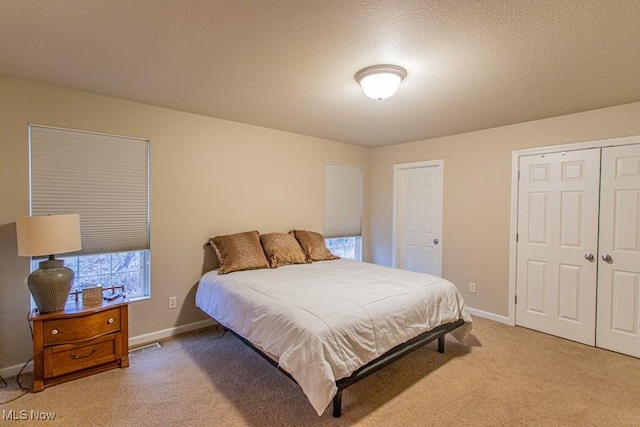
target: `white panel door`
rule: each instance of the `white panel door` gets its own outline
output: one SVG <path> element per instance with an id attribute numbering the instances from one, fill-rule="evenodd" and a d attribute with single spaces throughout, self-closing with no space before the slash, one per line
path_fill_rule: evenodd
<path id="1" fill-rule="evenodd" d="M 516 291 L 516 324 L 590 345 L 595 345 L 598 215 L 600 154 L 598 149 L 520 157 L 520 175 L 518 197 L 518 229 Z"/>
<path id="2" fill-rule="evenodd" d="M 640 145 L 603 148 L 602 157 L 602 172 L 600 222 L 600 252 L 598 282 L 598 295 L 597 346 L 640 358 Z"/>
<path id="3" fill-rule="evenodd" d="M 441 276 L 441 247 L 440 243 L 442 222 L 442 169 L 439 165 L 421 167 L 399 169 L 398 226 L 399 230 L 398 255 L 397 264 L 399 268 Z"/>

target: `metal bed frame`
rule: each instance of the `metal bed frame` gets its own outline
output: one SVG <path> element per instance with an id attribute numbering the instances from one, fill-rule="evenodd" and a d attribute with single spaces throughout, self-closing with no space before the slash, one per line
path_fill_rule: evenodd
<path id="1" fill-rule="evenodd" d="M 430 342 L 438 339 L 438 353 L 444 353 L 445 343 L 445 335 L 461 326 L 465 323 L 462 319 L 453 322 L 441 325 L 429 331 L 423 333 L 402 344 L 395 347 L 388 351 L 378 358 L 357 369 L 351 376 L 337 380 L 336 383 L 338 390 L 333 399 L 333 416 L 337 418 L 341 416 L 342 412 L 342 391 L 349 386 L 357 382 Z M 245 344 L 256 352 L 297 384 L 294 378 L 287 372 L 278 366 L 278 362 L 273 359 L 256 347 L 249 341 L 229 328 L 224 328 L 237 337 Z"/>

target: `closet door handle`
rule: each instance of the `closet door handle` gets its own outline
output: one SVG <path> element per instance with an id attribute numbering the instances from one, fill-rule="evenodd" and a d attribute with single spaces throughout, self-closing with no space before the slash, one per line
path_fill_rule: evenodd
<path id="1" fill-rule="evenodd" d="M 589 252 L 587 252 L 584 256 L 587 261 L 593 262 L 595 258 L 593 254 Z"/>
<path id="2" fill-rule="evenodd" d="M 608 263 L 610 263 L 614 260 L 612 258 L 608 253 L 607 255 L 606 253 L 601 256 L 602 260 Z"/>

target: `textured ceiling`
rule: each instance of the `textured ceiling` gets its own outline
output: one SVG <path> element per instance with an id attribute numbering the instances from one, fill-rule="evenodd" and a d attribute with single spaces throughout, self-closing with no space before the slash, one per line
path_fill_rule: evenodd
<path id="1" fill-rule="evenodd" d="M 108 0 L 0 0 L 0 74 L 209 116 L 372 147 L 431 138 L 640 101 L 640 0 L 480 0 L 383 1 L 351 0 Z M 366 98 L 352 76 L 363 67 L 382 63 L 398 64 L 409 72 L 397 95 L 383 102 Z"/>

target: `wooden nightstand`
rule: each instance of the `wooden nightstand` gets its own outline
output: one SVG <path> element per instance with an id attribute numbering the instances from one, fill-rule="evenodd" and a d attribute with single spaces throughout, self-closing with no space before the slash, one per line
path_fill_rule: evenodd
<path id="1" fill-rule="evenodd" d="M 63 311 L 39 314 L 33 311 L 28 318 L 33 324 L 34 368 L 33 393 L 41 391 L 46 387 L 86 376 L 117 367 L 124 368 L 129 366 L 128 351 L 128 301 L 124 296 L 111 301 L 104 301 L 98 305 L 83 306 L 81 302 L 68 303 Z"/>

